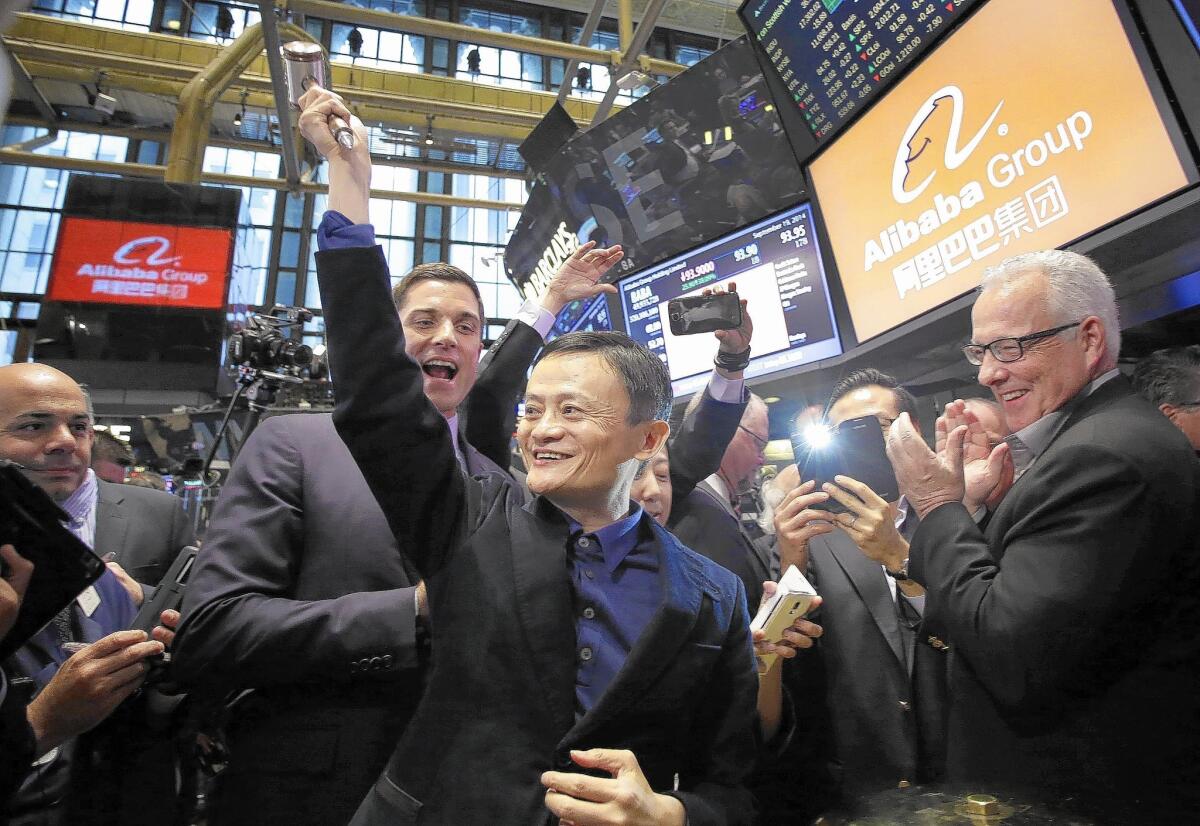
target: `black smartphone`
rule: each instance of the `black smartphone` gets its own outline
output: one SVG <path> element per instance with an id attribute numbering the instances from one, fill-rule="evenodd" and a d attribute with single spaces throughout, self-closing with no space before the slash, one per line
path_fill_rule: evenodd
<path id="1" fill-rule="evenodd" d="M 35 566 L 16 621 L 6 636 L 0 640 L 0 662 L 11 655 L 106 571 L 105 563 L 85 544 L 71 533 L 63 524 L 69 518 L 44 491 L 26 478 L 17 464 L 0 460 L 0 544 L 10 544 Z"/>
<path id="2" fill-rule="evenodd" d="M 669 301 L 666 307 L 672 334 L 679 336 L 713 332 L 718 330 L 739 328 L 742 323 L 742 311 L 740 299 L 736 291 L 708 295 L 684 297 Z"/>
<path id="3" fill-rule="evenodd" d="M 865 484 L 886 502 L 895 502 L 900 495 L 895 474 L 886 453 L 884 435 L 879 420 L 871 415 L 845 421 L 835 428 L 807 428 L 792 434 L 791 439 L 796 463 L 802 481 L 816 480 L 816 491 L 839 475 L 849 477 Z M 831 497 L 818 507 L 823 510 L 841 512 L 847 509 Z"/>
<path id="4" fill-rule="evenodd" d="M 161 613 L 165 610 L 179 610 L 198 549 L 193 546 L 185 546 L 178 555 L 150 598 L 144 600 L 130 627 L 135 630 L 141 630 L 149 635 L 160 622 Z"/>

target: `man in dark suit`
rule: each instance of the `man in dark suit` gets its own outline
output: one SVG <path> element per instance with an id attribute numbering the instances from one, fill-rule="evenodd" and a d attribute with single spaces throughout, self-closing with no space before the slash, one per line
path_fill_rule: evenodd
<path id="1" fill-rule="evenodd" d="M 223 489 L 188 588 L 176 656 L 178 679 L 212 697 L 234 689 L 254 689 L 232 707 L 225 729 L 229 750 L 228 766 L 216 779 L 208 819 L 216 826 L 246 823 L 326 824 L 347 822 L 382 770 L 421 695 L 429 629 L 424 586 L 407 547 L 399 545 L 328 414 L 270 417 L 246 442 Z M 404 320 L 408 353 L 422 364 L 422 386 L 445 420 L 463 469 L 470 475 L 506 474 L 508 447 L 520 386 L 558 311 L 569 302 L 598 294 L 597 279 L 621 257 L 619 249 L 594 251 L 591 245 L 573 254 L 555 276 L 543 300 L 527 302 L 480 363 L 479 353 L 486 316 L 476 284 L 460 269 L 444 264 L 422 264 L 400 281 L 387 305 Z M 329 218 L 321 226 L 318 239 L 323 250 L 352 244 L 371 228 Z M 373 351 L 360 351 L 355 358 L 375 358 Z"/>
<path id="2" fill-rule="evenodd" d="M 135 581 L 147 586 L 157 586 L 183 547 L 194 544 L 195 536 L 191 520 L 183 509 L 179 498 L 161 491 L 122 484 L 116 484 L 97 479 L 97 499 L 95 515 L 95 549 L 98 554 L 109 555 Z"/>
<path id="3" fill-rule="evenodd" d="M 938 638 L 917 633 L 925 601 L 925 590 L 910 579 L 897 579 L 865 553 L 889 547 L 905 558 L 918 518 L 905 499 L 886 503 L 870 489 L 848 480 L 846 485 L 815 493 L 810 480 L 787 494 L 776 512 L 776 533 L 782 566 L 807 566 L 808 576 L 824 600 L 818 618 L 825 632 L 815 649 L 820 664 L 798 661 L 795 677 L 804 682 L 814 681 L 828 733 L 822 754 L 837 791 L 849 797 L 938 780 L 944 775 L 945 706 L 948 657 L 945 645 Z M 916 421 L 916 399 L 893 378 L 872 368 L 851 373 L 837 383 L 829 401 L 827 423 L 834 427 L 850 419 L 872 416 L 886 429 L 904 412 Z M 822 508 L 834 494 L 849 510 L 838 516 Z"/>
<path id="4" fill-rule="evenodd" d="M 1185 438 L 1116 372 L 1119 332 L 1113 289 L 1095 263 L 1075 253 L 1053 251 L 1018 255 L 986 273 L 973 313 L 972 343 L 963 350 L 1000 403 L 1013 434 L 991 451 L 973 415 L 959 411 L 941 456 L 930 452 L 904 415 L 892 427 L 887 444 L 902 488 L 922 519 L 907 560 L 879 557 L 883 565 L 903 567 L 928 590 L 924 624 L 948 642 L 953 652 L 948 750 L 949 776 L 981 788 L 1021 787 L 1040 798 L 1069 798 L 1079 807 L 1094 807 L 1106 822 L 1173 823 L 1195 811 L 1200 768 L 1195 758 L 1198 721 L 1200 555 L 1196 553 L 1197 466 Z M 973 517 L 1008 467 L 1016 480 L 981 527 Z"/>
<path id="5" fill-rule="evenodd" d="M 740 423 L 728 442 L 718 471 L 697 485 L 693 491 L 675 501 L 667 526 L 684 544 L 734 572 L 743 582 L 751 611 L 756 609 L 762 594 L 762 582 L 772 579 L 767 551 L 755 545 L 743 528 L 736 504 L 738 489 L 761 467 L 769 433 L 767 407 L 760 397 L 751 394 Z"/>
<path id="6" fill-rule="evenodd" d="M 339 399 L 334 421 L 398 537 L 427 583 L 435 648 L 428 689 L 385 772 L 356 813 L 355 824 L 480 822 L 544 824 L 558 818 L 584 826 L 618 815 L 630 822 L 703 825 L 745 821 L 750 814 L 741 780 L 753 759 L 754 667 L 743 592 L 737 578 L 682 546 L 628 499 L 639 464 L 654 456 L 670 430 L 663 418 L 671 397 L 669 377 L 659 359 L 620 333 L 574 333 L 551 342 L 533 368 L 518 434 L 534 500 L 528 504 L 513 482 L 498 475 L 472 479 L 458 468 L 445 426 L 422 392 L 421 367 L 405 354 L 406 327 L 379 305 L 388 280 L 380 248 L 318 252 L 318 269 Z M 331 206 L 355 223 L 367 220 L 369 162 L 362 125 L 336 96 L 314 88 L 305 94 L 302 130 L 330 160 Z M 329 114 L 347 117 L 361 135 L 357 149 L 346 153 L 328 134 Z"/>
<path id="7" fill-rule="evenodd" d="M 1133 383 L 1140 395 L 1155 406 L 1187 437 L 1195 452 L 1200 458 L 1200 344 L 1159 349 L 1137 363 L 1132 377 Z"/>
<path id="8" fill-rule="evenodd" d="M 174 771 L 169 762 L 146 772 L 130 765 L 151 743 L 145 740 L 141 718 L 112 715 L 141 684 L 146 674 L 145 658 L 161 653 L 174 634 L 168 627 L 156 627 L 152 641 L 143 632 L 127 630 L 143 598 L 143 588 L 112 561 L 107 571 L 46 627 L 33 636 L 5 665 L 10 687 L 30 699 L 28 718 L 36 736 L 41 760 L 9 805 L 7 816 L 10 823 L 91 823 L 113 818 L 127 796 L 128 784 L 139 785 L 140 812 L 170 817 L 174 802 Z M 89 465 L 93 434 L 91 410 L 83 390 L 67 374 L 42 364 L 17 364 L 0 368 L 0 457 L 20 464 L 23 473 L 58 503 L 69 517 L 68 530 L 101 553 L 107 552 L 99 544 L 113 521 L 121 520 L 99 507 L 99 483 Z M 144 548 L 133 547 L 126 536 L 112 533 L 114 550 L 130 550 L 128 559 L 147 560 L 166 545 L 158 536 Z M 103 721 L 103 726 L 83 737 L 75 737 Z M 175 616 L 164 611 L 164 622 L 174 625 Z"/>

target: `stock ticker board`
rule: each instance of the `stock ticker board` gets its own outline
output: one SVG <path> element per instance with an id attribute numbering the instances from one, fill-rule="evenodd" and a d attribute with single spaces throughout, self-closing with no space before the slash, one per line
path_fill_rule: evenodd
<path id="1" fill-rule="evenodd" d="M 747 0 L 738 11 L 752 35 L 756 37 L 817 141 L 826 140 L 900 73 L 951 27 L 968 7 L 978 4 L 976 0 Z"/>

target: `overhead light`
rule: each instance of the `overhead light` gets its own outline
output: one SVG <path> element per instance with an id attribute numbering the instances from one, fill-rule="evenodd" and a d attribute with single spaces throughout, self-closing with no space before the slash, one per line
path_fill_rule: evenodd
<path id="1" fill-rule="evenodd" d="M 106 93 L 104 89 L 104 85 L 107 74 L 104 70 L 97 73 L 96 86 L 96 90 L 95 94 L 91 96 L 91 103 L 94 109 L 106 115 L 112 116 L 115 113 L 118 103 L 117 99 L 113 96 Z"/>
<path id="2" fill-rule="evenodd" d="M 429 147 L 434 145 L 435 141 L 433 133 L 433 125 L 434 115 L 427 115 L 427 129 L 423 141 L 426 146 Z"/>
<path id="3" fill-rule="evenodd" d="M 646 87 L 654 88 L 659 84 L 654 78 L 639 70 L 633 70 L 617 79 L 617 84 L 620 89 L 624 91 L 631 92 L 639 88 Z"/>
<path id="4" fill-rule="evenodd" d="M 767 404 L 773 404 L 779 402 L 781 399 L 777 396 L 768 396 L 762 400 Z"/>
<path id="5" fill-rule="evenodd" d="M 178 20 L 170 20 L 165 22 L 164 28 L 170 31 L 179 31 L 181 27 L 181 22 Z"/>
<path id="6" fill-rule="evenodd" d="M 233 124 L 236 129 L 240 130 L 244 121 L 246 113 L 246 102 L 248 95 L 248 90 L 242 90 L 240 104 L 241 107 L 239 112 L 234 115 Z"/>

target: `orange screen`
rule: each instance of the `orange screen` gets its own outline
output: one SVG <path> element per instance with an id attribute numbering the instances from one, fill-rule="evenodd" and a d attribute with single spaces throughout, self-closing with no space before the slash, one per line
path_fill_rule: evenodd
<path id="1" fill-rule="evenodd" d="M 811 164 L 811 174 L 858 338 L 864 341 L 978 286 L 983 269 L 1017 253 L 1062 246 L 1189 183 L 1190 170 L 1186 172 L 1112 3 L 1105 0 L 991 0 Z"/>
<path id="2" fill-rule="evenodd" d="M 63 217 L 46 297 L 53 300 L 211 309 L 224 307 L 230 262 L 232 230 L 69 217 Z"/>

